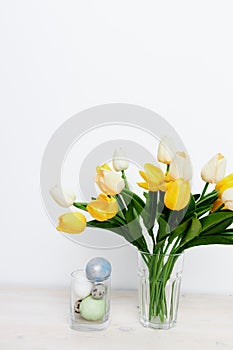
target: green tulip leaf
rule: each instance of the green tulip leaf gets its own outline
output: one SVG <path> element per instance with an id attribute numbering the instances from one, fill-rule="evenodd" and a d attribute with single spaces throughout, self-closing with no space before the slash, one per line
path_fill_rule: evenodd
<path id="1" fill-rule="evenodd" d="M 200 194 L 194 194 L 193 196 L 196 202 L 200 197 Z"/>
<path id="2" fill-rule="evenodd" d="M 148 230 L 153 229 L 155 221 L 157 210 L 157 192 L 153 192 L 149 191 L 148 194 L 147 200 L 146 201 L 145 210 L 146 210 L 148 214 L 146 218 L 144 218 L 144 223 L 146 227 Z"/>
<path id="3" fill-rule="evenodd" d="M 187 231 L 190 226 L 191 220 L 192 219 L 188 219 L 188 220 L 182 223 L 175 228 L 171 233 L 169 237 L 168 242 L 170 243 L 177 237 L 181 235 L 184 235 Z"/>
<path id="4" fill-rule="evenodd" d="M 169 236 L 170 232 L 170 228 L 168 224 L 160 214 L 160 217 L 158 219 L 158 224 L 159 226 L 156 238 L 156 241 L 157 243 L 163 240 Z"/>
<path id="5" fill-rule="evenodd" d="M 179 253 L 187 249 L 197 246 L 206 245 L 219 244 L 228 245 L 232 245 L 233 243 L 233 232 L 231 235 L 227 234 L 209 235 L 200 236 L 200 235 L 187 243 L 179 249 L 178 248 L 177 253 Z"/>
<path id="6" fill-rule="evenodd" d="M 148 195 L 148 192 L 143 192 L 143 196 L 147 199 Z"/>
<path id="7" fill-rule="evenodd" d="M 182 221 L 185 221 L 192 217 L 193 217 L 193 215 L 196 209 L 196 205 L 194 196 L 191 193 L 190 198 L 190 200 L 188 205 L 189 206 L 185 208 L 182 210 L 186 211 L 184 218 Z"/>
<path id="8" fill-rule="evenodd" d="M 233 212 L 231 211 L 224 211 L 213 213 L 212 213 L 207 216 L 203 217 L 200 221 L 202 225 L 202 230 L 201 235 L 206 234 L 210 235 L 215 234 L 219 232 L 223 232 L 228 226 L 230 226 L 233 221 Z"/>
<path id="9" fill-rule="evenodd" d="M 73 205 L 74 206 L 77 208 L 78 208 L 84 211 L 87 211 L 86 206 L 87 208 L 88 203 L 82 202 L 74 202 Z"/>
<path id="10" fill-rule="evenodd" d="M 209 212 L 212 208 L 212 204 L 208 205 L 204 205 L 196 208 L 196 214 L 198 218 L 199 218 L 205 214 L 205 213 Z"/>
<path id="11" fill-rule="evenodd" d="M 211 192 L 202 198 L 203 199 L 198 200 L 196 204 L 197 208 L 199 207 L 210 205 L 214 203 L 218 198 L 218 194 L 219 192 L 215 190 Z"/>
<path id="12" fill-rule="evenodd" d="M 127 227 L 125 226 L 123 226 L 116 222 L 115 220 L 110 219 L 106 221 L 101 221 L 95 220 L 87 221 L 87 227 L 95 227 L 103 229 L 112 231 L 119 234 L 123 235 L 124 231 L 125 233 L 125 228 L 127 231 Z"/>
<path id="13" fill-rule="evenodd" d="M 199 235 L 202 229 L 202 227 L 201 223 L 196 217 L 192 218 L 191 225 L 187 233 L 184 237 L 184 241 L 183 242 L 184 244 L 188 242 L 193 239 Z"/>

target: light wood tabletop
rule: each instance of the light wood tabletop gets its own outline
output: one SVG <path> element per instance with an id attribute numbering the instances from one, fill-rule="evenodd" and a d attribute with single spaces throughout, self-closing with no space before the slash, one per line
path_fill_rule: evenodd
<path id="1" fill-rule="evenodd" d="M 112 291 L 110 325 L 105 331 L 83 332 L 71 330 L 68 325 L 69 293 L 68 289 L 44 289 L 21 287 L 0 287 L 0 350 L 48 350 L 117 349 L 153 349 L 164 350 L 168 349 L 193 350 L 233 349 L 233 296 L 209 295 L 181 295 L 177 326 L 169 330 L 155 330 L 144 328 L 138 321 L 137 296 L 136 291 Z"/>

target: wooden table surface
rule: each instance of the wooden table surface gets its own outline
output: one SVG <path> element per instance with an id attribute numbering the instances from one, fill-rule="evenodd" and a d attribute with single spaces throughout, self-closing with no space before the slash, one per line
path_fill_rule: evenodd
<path id="1" fill-rule="evenodd" d="M 154 330 L 144 328 L 138 321 L 137 296 L 136 291 L 113 291 L 112 296 L 110 325 L 105 331 L 85 332 L 70 330 L 68 323 L 68 314 L 69 294 L 67 289 L 48 289 L 0 287 L 0 350 L 78 350 L 87 349 L 94 350 L 101 349 L 105 350 L 112 349 L 151 349 L 161 350 L 168 349 L 193 350 L 233 349 L 233 296 L 207 295 L 181 295 L 178 322 L 175 328 L 168 330 Z"/>

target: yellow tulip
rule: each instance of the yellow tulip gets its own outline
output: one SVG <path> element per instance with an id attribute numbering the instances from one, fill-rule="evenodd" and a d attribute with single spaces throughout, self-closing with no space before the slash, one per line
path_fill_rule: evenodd
<path id="1" fill-rule="evenodd" d="M 168 179 L 171 180 L 175 180 L 181 178 L 187 181 L 191 180 L 192 176 L 192 169 L 190 159 L 188 155 L 186 153 L 182 152 L 176 152 L 176 153 L 171 161 L 168 174 Z"/>
<path id="2" fill-rule="evenodd" d="M 56 230 L 72 234 L 77 234 L 83 232 L 86 227 L 86 220 L 85 216 L 81 213 L 77 212 L 72 212 L 61 215 L 59 218 L 59 223 Z"/>
<path id="3" fill-rule="evenodd" d="M 214 184 L 214 183 L 218 183 L 223 178 L 225 174 L 226 164 L 226 160 L 224 156 L 220 153 L 218 153 L 206 163 L 202 169 L 201 174 L 202 179 L 206 182 Z"/>
<path id="4" fill-rule="evenodd" d="M 96 175 L 95 180 L 101 191 L 108 195 L 114 195 L 118 194 L 124 189 L 125 185 L 124 181 L 120 175 L 120 174 L 113 172 L 110 167 L 106 164 L 97 167 L 96 170 L 97 174 Z"/>
<path id="5" fill-rule="evenodd" d="M 219 191 L 220 195 L 227 189 L 231 187 L 233 187 L 233 174 L 229 174 L 231 175 L 226 176 L 216 184 L 215 189 Z"/>
<path id="6" fill-rule="evenodd" d="M 166 164 L 170 164 L 174 154 L 174 148 L 173 141 L 170 137 L 166 136 L 163 138 L 162 138 L 160 142 L 158 147 L 157 158 L 159 162 Z"/>
<path id="7" fill-rule="evenodd" d="M 190 183 L 181 178 L 176 180 L 168 182 L 167 184 L 167 188 L 164 199 L 164 204 L 165 202 L 166 207 L 172 210 L 180 210 L 187 206 L 189 202 L 190 198 Z"/>
<path id="8" fill-rule="evenodd" d="M 87 209 L 91 216 L 95 218 L 96 220 L 101 221 L 105 221 L 113 217 L 117 214 L 118 210 L 118 207 L 117 202 L 114 198 L 110 197 L 109 197 L 105 194 L 99 194 L 96 199 L 91 201 L 87 206 Z"/>
<path id="9" fill-rule="evenodd" d="M 157 192 L 158 190 L 165 191 L 166 189 L 165 180 L 165 176 L 161 169 L 153 165 L 153 164 L 148 163 L 144 165 L 145 172 L 143 171 L 139 171 L 141 177 L 146 181 L 137 183 L 139 186 L 145 189 L 153 192 Z"/>

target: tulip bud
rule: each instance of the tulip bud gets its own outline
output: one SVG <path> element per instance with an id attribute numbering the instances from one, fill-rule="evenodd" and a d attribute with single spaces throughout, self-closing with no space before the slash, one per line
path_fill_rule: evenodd
<path id="1" fill-rule="evenodd" d="M 169 178 L 169 180 L 175 180 L 179 178 L 181 178 L 185 180 L 186 181 L 190 181 L 192 177 L 192 169 L 190 159 L 188 155 L 183 152 L 176 152 L 176 153 L 172 160 L 170 164 L 168 176 Z"/>
<path id="2" fill-rule="evenodd" d="M 50 194 L 57 204 L 63 207 L 67 208 L 71 206 L 75 200 L 76 197 L 75 194 L 66 190 L 64 190 L 58 185 L 56 185 L 49 190 Z"/>
<path id="3" fill-rule="evenodd" d="M 72 234 L 77 234 L 82 232 L 86 227 L 86 220 L 85 216 L 81 213 L 77 212 L 72 212 L 61 215 L 59 218 L 59 223 L 56 230 Z"/>
<path id="4" fill-rule="evenodd" d="M 201 174 L 202 179 L 206 182 L 214 184 L 215 183 L 219 182 L 224 176 L 226 168 L 226 160 L 224 156 L 220 153 L 218 153 L 206 163 L 202 169 Z"/>
<path id="5" fill-rule="evenodd" d="M 104 165 L 96 168 L 97 172 L 95 179 L 95 180 L 101 191 L 108 195 L 114 195 L 118 194 L 124 189 L 125 185 L 124 181 L 120 175 L 120 174 L 113 172 L 108 166 Z"/>
<path id="6" fill-rule="evenodd" d="M 113 155 L 113 159 L 112 161 L 113 167 L 115 171 L 122 171 L 126 170 L 129 166 L 129 161 L 126 157 L 126 155 L 123 149 L 121 148 L 117 148 L 119 149 L 116 149 Z"/>
<path id="7" fill-rule="evenodd" d="M 174 154 L 174 146 L 173 141 L 170 137 L 166 136 L 163 138 L 162 138 L 160 142 L 158 147 L 157 158 L 159 162 L 166 164 L 170 164 Z"/>

